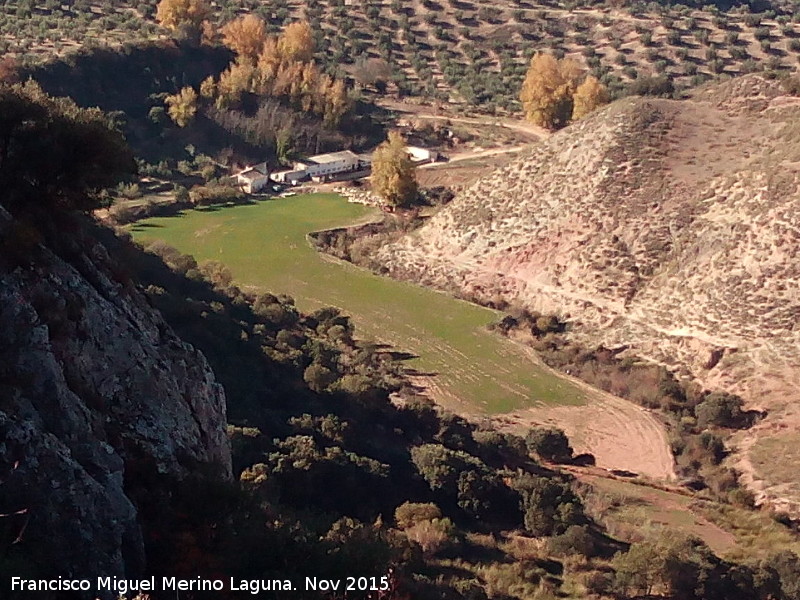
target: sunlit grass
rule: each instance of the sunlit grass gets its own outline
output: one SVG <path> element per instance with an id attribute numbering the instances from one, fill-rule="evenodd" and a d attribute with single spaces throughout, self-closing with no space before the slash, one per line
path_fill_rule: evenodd
<path id="1" fill-rule="evenodd" d="M 145 243 L 160 239 L 201 260 L 219 260 L 230 268 L 237 283 L 244 288 L 292 295 L 301 309 L 310 310 L 329 305 L 336 306 L 352 316 L 360 336 L 387 343 L 417 356 L 408 363 L 420 372 L 435 374 L 434 381 L 441 396 L 466 402 L 474 408 L 490 413 L 505 412 L 539 403 L 576 405 L 583 402 L 582 390 L 535 363 L 525 349 L 508 340 L 487 331 L 486 326 L 497 318 L 496 312 L 411 284 L 395 281 L 315 252 L 306 237 L 309 232 L 348 225 L 378 215 L 374 209 L 352 204 L 335 195 L 315 194 L 210 210 L 192 210 L 177 216 L 146 219 L 129 228 L 137 240 Z"/>

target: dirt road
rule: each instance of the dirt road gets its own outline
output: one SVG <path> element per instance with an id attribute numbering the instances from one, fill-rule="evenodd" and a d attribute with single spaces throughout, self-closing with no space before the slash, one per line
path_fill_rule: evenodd
<path id="1" fill-rule="evenodd" d="M 434 168 L 444 169 L 453 163 L 470 160 L 520 152 L 530 147 L 530 144 L 497 148 L 482 150 L 474 150 L 463 152 L 456 152 L 449 155 L 447 162 L 429 163 L 418 167 L 419 169 Z"/>

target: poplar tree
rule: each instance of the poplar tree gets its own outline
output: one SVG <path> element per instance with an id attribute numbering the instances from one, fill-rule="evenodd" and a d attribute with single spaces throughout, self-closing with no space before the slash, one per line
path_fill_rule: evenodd
<path id="1" fill-rule="evenodd" d="M 189 27 L 195 31 L 199 32 L 203 23 L 211 13 L 211 9 L 205 0 L 161 0 L 157 7 L 156 18 L 162 26 L 174 31 L 184 27 Z"/>
<path id="2" fill-rule="evenodd" d="M 372 185 L 375 191 L 391 206 L 401 206 L 411 202 L 417 197 L 417 187 L 415 167 L 408 154 L 406 145 L 402 137 L 398 132 L 393 131 L 389 133 L 387 141 L 382 144 L 374 151 L 372 165 Z"/>
<path id="3" fill-rule="evenodd" d="M 572 119 L 577 120 L 582 118 L 608 102 L 609 98 L 606 87 L 599 82 L 594 76 L 588 75 L 584 81 L 576 89 L 573 99 L 573 105 Z"/>
<path id="4" fill-rule="evenodd" d="M 232 50 L 240 57 L 254 63 L 258 58 L 267 39 L 265 24 L 261 18 L 253 14 L 247 14 L 228 23 L 222 30 L 224 44 Z"/>
<path id="5" fill-rule="evenodd" d="M 307 62 L 312 60 L 314 51 L 314 40 L 310 26 L 307 22 L 294 22 L 287 26 L 279 38 L 278 42 L 278 46 L 282 60 L 287 61 L 292 61 Z"/>
<path id="6" fill-rule="evenodd" d="M 567 124 L 573 112 L 573 97 L 582 74 L 582 70 L 576 62 L 570 59 L 559 60 L 548 54 L 540 53 L 533 56 L 520 93 L 520 97 L 526 117 L 535 124 L 550 129 L 556 129 Z"/>
<path id="7" fill-rule="evenodd" d="M 184 127 L 192 121 L 197 111 L 197 94 L 193 88 L 189 87 L 184 87 L 178 94 L 167 96 L 165 100 L 168 107 L 168 114 L 179 127 Z"/>

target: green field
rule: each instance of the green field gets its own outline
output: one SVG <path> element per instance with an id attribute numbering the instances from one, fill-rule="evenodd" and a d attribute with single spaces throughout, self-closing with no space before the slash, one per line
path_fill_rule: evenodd
<path id="1" fill-rule="evenodd" d="M 524 348 L 486 330 L 485 326 L 497 319 L 497 313 L 415 285 L 395 281 L 315 252 L 305 237 L 310 232 L 343 226 L 368 219 L 377 213 L 372 209 L 348 203 L 336 195 L 317 194 L 261 201 L 256 204 L 201 211 L 189 211 L 178 216 L 154 218 L 139 222 L 130 229 L 137 241 L 163 240 L 200 261 L 212 259 L 226 263 L 240 287 L 292 295 L 301 309 L 310 310 L 331 304 L 352 315 L 359 337 L 391 344 L 398 350 L 416 355 L 408 364 L 419 371 L 434 374 L 432 392 L 436 399 L 451 406 L 463 403 L 489 413 L 506 412 L 538 403 L 581 404 L 584 400 L 582 390 L 535 364 Z"/>

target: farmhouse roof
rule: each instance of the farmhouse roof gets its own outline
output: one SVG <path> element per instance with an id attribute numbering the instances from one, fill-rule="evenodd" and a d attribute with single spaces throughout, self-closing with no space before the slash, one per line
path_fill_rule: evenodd
<path id="1" fill-rule="evenodd" d="M 265 162 L 259 164 L 248 167 L 236 174 L 237 177 L 241 177 L 249 180 L 253 180 L 261 178 L 269 174 L 269 171 Z"/>

